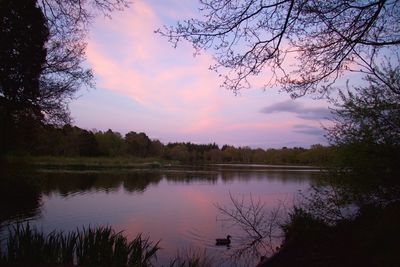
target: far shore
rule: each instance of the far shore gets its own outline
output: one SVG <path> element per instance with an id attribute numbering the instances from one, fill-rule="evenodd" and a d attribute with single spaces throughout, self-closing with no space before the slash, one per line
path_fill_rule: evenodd
<path id="1" fill-rule="evenodd" d="M 285 165 L 279 164 L 279 165 L 256 163 L 244 163 L 240 162 L 234 163 L 221 163 L 199 162 L 187 163 L 153 157 L 154 158 L 122 157 L 66 157 L 44 156 L 29 156 L 24 158 L 24 163 L 36 166 L 42 169 L 69 169 L 88 170 L 92 169 L 96 170 L 109 169 L 166 169 L 205 168 L 233 170 L 233 169 L 238 170 L 244 169 L 251 170 L 277 170 L 308 171 L 318 171 L 323 168 L 319 166 L 310 166 L 289 164 Z M 10 162 L 18 162 L 21 160 L 15 160 L 14 158 L 10 158 Z"/>

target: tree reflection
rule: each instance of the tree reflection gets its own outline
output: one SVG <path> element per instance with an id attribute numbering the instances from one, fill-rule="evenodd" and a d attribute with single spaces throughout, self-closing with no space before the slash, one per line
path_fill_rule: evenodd
<path id="1" fill-rule="evenodd" d="M 193 170 L 187 171 L 179 171 L 169 172 L 165 173 L 165 177 L 168 182 L 184 183 L 205 182 L 212 184 L 216 184 L 218 180 L 218 173 L 214 171 L 197 170 Z"/>
<path id="2" fill-rule="evenodd" d="M 156 185 L 162 180 L 162 174 L 158 172 L 137 172 L 139 173 L 132 174 L 128 174 L 125 176 L 123 176 L 123 181 L 124 189 L 128 191 L 129 192 L 144 192 L 147 188 L 148 186 L 153 184 Z"/>
<path id="3" fill-rule="evenodd" d="M 254 170 L 250 171 L 248 170 L 221 170 L 221 180 L 225 182 L 238 181 L 264 180 L 267 179 L 270 181 L 279 181 L 285 183 L 291 183 L 296 182 L 309 181 L 312 176 L 310 174 L 310 170 L 303 171 L 299 170 Z M 297 175 L 292 175 L 295 173 Z"/>
<path id="4" fill-rule="evenodd" d="M 235 197 L 230 193 L 231 206 L 226 206 L 216 205 L 221 215 L 220 220 L 226 223 L 229 228 L 235 229 L 235 245 L 230 249 L 229 256 L 236 261 L 244 261 L 256 259 L 274 254 L 283 237 L 280 227 L 287 213 L 284 209 L 283 203 L 279 203 L 274 209 L 268 210 L 260 199 L 254 199 L 251 195 L 247 201 L 243 196 L 241 199 Z"/>
<path id="5" fill-rule="evenodd" d="M 2 163 L 0 167 L 1 168 L 0 187 L 0 226 L 10 220 L 17 221 L 22 221 L 28 218 L 36 217 L 39 214 L 41 205 L 41 199 L 40 182 L 38 178 L 27 166 L 18 164 L 8 164 Z"/>

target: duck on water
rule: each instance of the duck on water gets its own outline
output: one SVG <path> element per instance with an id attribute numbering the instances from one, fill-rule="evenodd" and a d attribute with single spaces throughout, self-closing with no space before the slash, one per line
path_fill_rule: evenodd
<path id="1" fill-rule="evenodd" d="M 230 238 L 231 240 L 231 236 L 229 235 L 228 234 L 226 238 L 220 238 L 216 239 L 216 245 L 219 246 L 223 246 L 230 245 L 231 241 Z"/>

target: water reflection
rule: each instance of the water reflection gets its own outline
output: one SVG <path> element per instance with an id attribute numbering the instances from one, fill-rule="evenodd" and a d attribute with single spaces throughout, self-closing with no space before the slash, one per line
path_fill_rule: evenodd
<path id="1" fill-rule="evenodd" d="M 94 192 L 98 191 L 113 192 L 122 186 L 127 192 L 137 192 L 141 193 L 145 192 L 147 187 L 159 184 L 163 179 L 169 183 L 186 184 L 202 183 L 212 185 L 219 182 L 226 183 L 263 181 L 267 180 L 271 182 L 278 181 L 284 184 L 300 184 L 310 180 L 316 174 L 312 172 L 302 171 L 202 171 L 185 171 L 179 170 L 157 171 L 146 170 L 132 171 L 122 172 L 103 172 L 71 171 L 62 172 L 54 171 L 43 171 L 35 178 L 39 179 L 42 185 L 41 190 L 44 194 L 47 194 L 56 192 L 63 196 L 67 196 L 79 192 Z"/>
<path id="2" fill-rule="evenodd" d="M 226 169 L 198 168 L 196 169 L 140 170 L 114 171 L 110 172 L 102 171 L 43 171 L 32 174 L 19 176 L 12 175 L 7 179 L 1 179 L 1 220 L 7 224 L 20 220 L 28 220 L 47 233 L 57 229 L 66 231 L 73 230 L 84 225 L 111 225 L 117 230 L 124 230 L 126 235 L 132 239 L 139 231 L 150 235 L 153 240 L 161 240 L 162 251 L 158 255 L 159 265 L 169 263 L 169 259 L 176 255 L 177 250 L 193 247 L 208 251 L 212 254 L 227 255 L 239 248 L 240 240 L 243 236 L 240 229 L 221 222 L 216 204 L 230 205 L 229 193 L 235 196 L 246 196 L 250 194 L 264 203 L 267 210 L 272 210 L 281 200 L 291 198 L 298 190 L 307 188 L 315 172 L 297 171 L 232 170 Z M 229 234 L 233 236 L 230 250 L 215 246 L 215 238 Z M 229 260 L 218 256 L 220 259 L 227 260 L 226 266 L 233 264 Z"/>
<path id="3" fill-rule="evenodd" d="M 0 190 L 0 226 L 2 225 L 7 221 L 11 220 L 16 222 L 25 220 L 29 218 L 35 218 L 40 211 L 41 203 L 41 189 L 40 184 L 33 173 L 28 170 L 19 168 L 19 166 L 9 165 L 1 165 Z"/>

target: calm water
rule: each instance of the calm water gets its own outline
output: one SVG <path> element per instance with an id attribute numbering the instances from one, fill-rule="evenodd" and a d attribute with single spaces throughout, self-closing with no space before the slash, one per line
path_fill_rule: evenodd
<path id="1" fill-rule="evenodd" d="M 253 265 L 255 260 L 253 256 L 249 258 L 244 257 L 240 260 L 230 258 L 245 242 L 246 233 L 238 226 L 221 214 L 216 205 L 230 209 L 233 205 L 229 195 L 248 204 L 251 197 L 264 203 L 267 213 L 284 201 L 287 206 L 291 205 L 299 190 L 306 191 L 316 173 L 312 171 L 244 169 L 236 169 L 220 167 L 212 169 L 170 170 L 89 171 L 41 171 L 34 179 L 40 181 L 39 185 L 35 185 L 36 194 L 22 196 L 9 201 L 6 206 L 2 205 L 3 209 L 0 220 L 3 225 L 9 225 L 17 221 L 28 221 L 45 232 L 56 230 L 74 230 L 83 226 L 111 225 L 115 230 L 123 230 L 128 237 L 133 238 L 139 233 L 144 233 L 155 241 L 161 240 L 162 249 L 158 254 L 157 265 L 168 264 L 170 258 L 176 255 L 177 251 L 183 252 L 189 250 L 203 251 L 215 258 L 219 265 L 231 266 L 235 261 L 241 265 Z M 233 236 L 231 247 L 215 247 L 215 238 L 228 235 Z M 13 191 L 22 192 L 26 189 L 14 185 Z"/>

